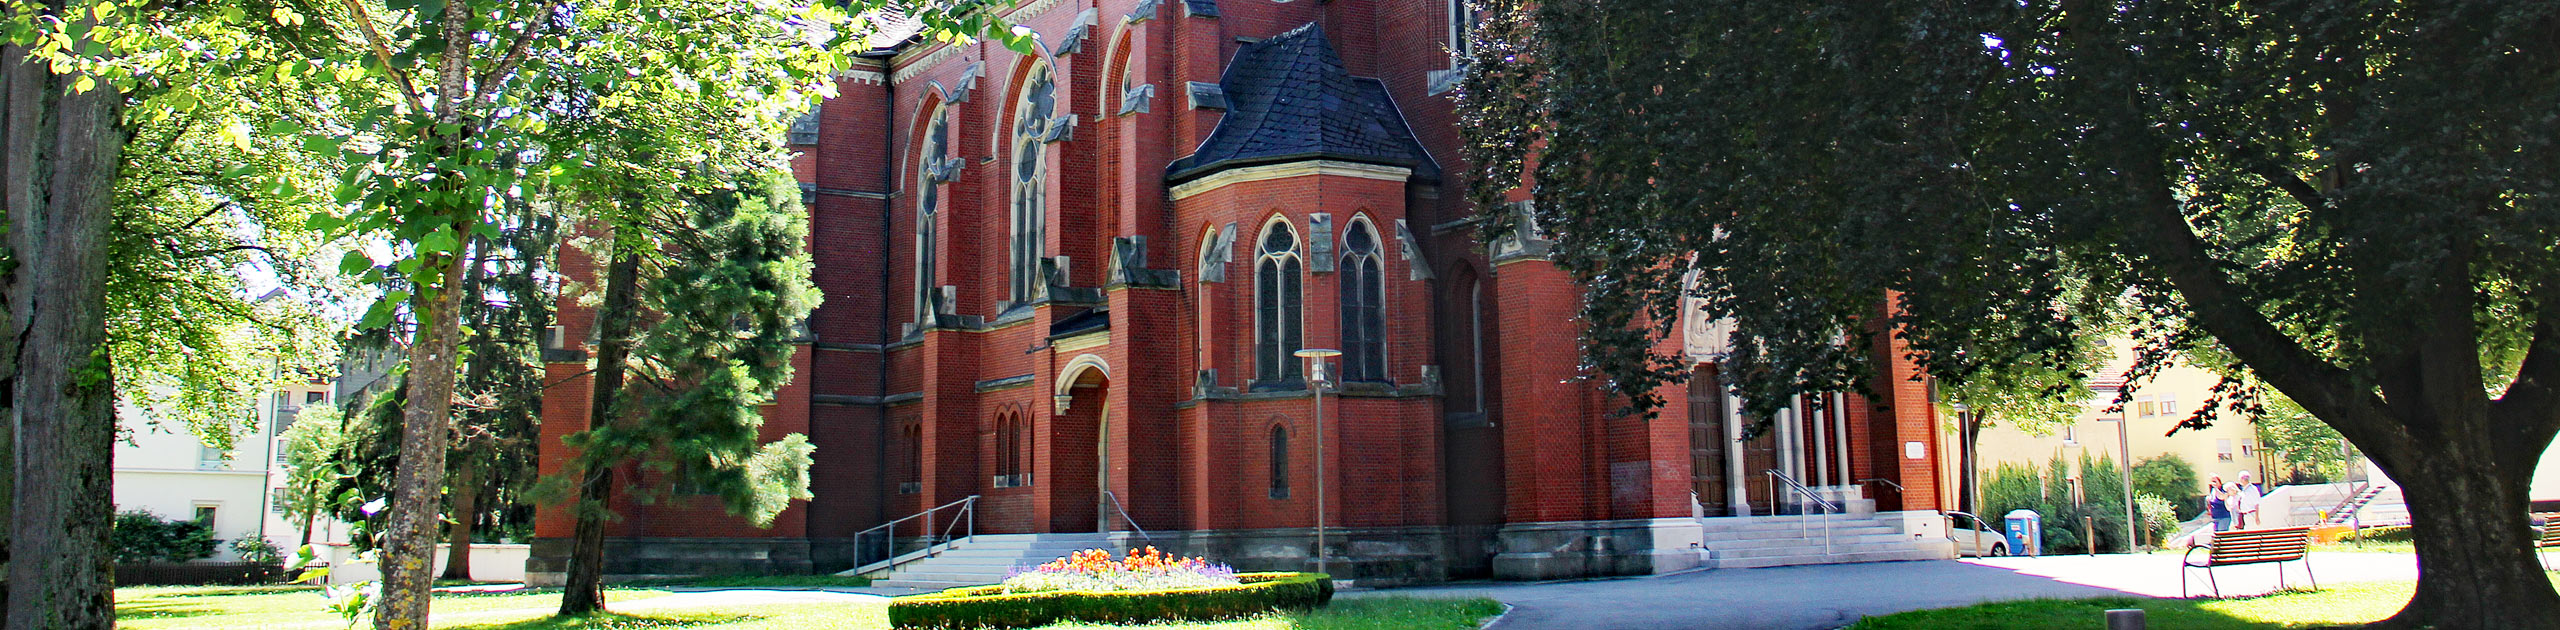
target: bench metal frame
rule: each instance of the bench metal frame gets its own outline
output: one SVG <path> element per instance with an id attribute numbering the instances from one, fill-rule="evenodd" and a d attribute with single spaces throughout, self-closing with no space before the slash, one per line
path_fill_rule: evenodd
<path id="1" fill-rule="evenodd" d="M 2279 591 L 2287 588 L 2283 562 L 2301 562 L 2312 589 L 2318 590 L 2317 582 L 2308 561 L 2309 530 L 2303 526 L 2254 530 L 2234 530 L 2214 533 L 2212 542 L 2190 547 L 2180 561 L 2180 572 L 2182 597 L 2190 597 L 2189 576 L 2196 569 L 2204 569 L 2214 597 L 2222 597 L 2213 569 L 2220 567 L 2253 564 L 2276 564 Z M 2196 562 L 2195 553 L 2200 550 L 2208 552 L 2201 564 Z"/>

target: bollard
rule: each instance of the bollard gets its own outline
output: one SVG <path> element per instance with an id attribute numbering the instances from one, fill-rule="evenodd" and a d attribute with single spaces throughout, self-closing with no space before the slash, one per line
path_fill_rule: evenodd
<path id="1" fill-rule="evenodd" d="M 2106 630 L 2146 630 L 2145 610 L 2140 609 L 2114 609 L 2105 611 L 2106 623 Z"/>

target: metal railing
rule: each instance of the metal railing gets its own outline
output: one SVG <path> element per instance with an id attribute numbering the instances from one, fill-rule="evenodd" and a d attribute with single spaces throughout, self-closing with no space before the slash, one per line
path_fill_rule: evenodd
<path id="1" fill-rule="evenodd" d="M 1150 543 L 1153 543 L 1152 537 L 1144 528 L 1136 523 L 1126 510 L 1114 492 L 1105 489 L 1104 495 L 1114 510 L 1133 530 Z"/>
<path id="2" fill-rule="evenodd" d="M 858 575 L 887 570 L 912 561 L 936 555 L 957 543 L 974 536 L 975 504 L 980 498 L 979 494 L 970 496 L 864 530 L 855 536 L 856 558 L 860 564 L 853 574 Z M 897 533 L 899 525 L 922 518 L 921 535 L 905 537 L 903 546 Z M 947 521 L 939 520 L 939 515 L 948 509 L 953 513 Z M 951 535 L 956 531 L 960 532 L 959 537 Z"/>
<path id="3" fill-rule="evenodd" d="M 1807 501 L 1798 503 L 1798 510 L 1800 518 L 1800 537 L 1809 530 L 1809 524 L 1813 516 L 1807 508 L 1806 502 L 1823 508 L 1825 513 L 1838 513 L 1843 512 L 1839 506 L 1823 498 L 1795 479 L 1775 468 L 1764 470 L 1771 478 L 1771 490 L 1770 495 L 1773 502 L 1778 500 L 1777 483 L 1784 481 L 1789 489 Z M 1831 555 L 1833 546 L 1831 536 L 1833 519 L 1823 519 L 1824 528 L 1823 547 L 1825 555 Z"/>
<path id="4" fill-rule="evenodd" d="M 1872 482 L 1881 483 L 1890 487 L 1899 494 L 1907 494 L 1907 490 L 1902 486 L 1893 480 L 1880 478 L 1867 478 L 1856 481 L 1855 484 L 1861 485 Z"/>

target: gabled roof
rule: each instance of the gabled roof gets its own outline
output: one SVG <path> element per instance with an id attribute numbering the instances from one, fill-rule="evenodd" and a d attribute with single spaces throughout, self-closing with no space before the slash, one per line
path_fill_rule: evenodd
<path id="1" fill-rule="evenodd" d="M 1324 159 L 1409 167 L 1419 179 L 1434 179 L 1439 175 L 1435 164 L 1413 136 L 1382 82 L 1376 79 L 1350 76 L 1318 24 L 1310 23 L 1278 36 L 1240 47 L 1219 82 L 1229 109 L 1218 125 L 1195 152 L 1168 165 L 1167 183 L 1178 183 L 1224 169 L 1255 164 Z"/>

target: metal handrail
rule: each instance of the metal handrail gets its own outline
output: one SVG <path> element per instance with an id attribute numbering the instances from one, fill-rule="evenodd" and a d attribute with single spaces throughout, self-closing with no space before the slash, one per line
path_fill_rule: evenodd
<path id="1" fill-rule="evenodd" d="M 1771 501 L 1775 502 L 1778 496 L 1775 487 L 1776 481 L 1785 481 L 1792 490 L 1815 504 L 1824 508 L 1826 513 L 1839 513 L 1843 511 L 1839 506 L 1820 497 L 1798 481 L 1780 470 L 1772 468 L 1764 471 L 1772 477 Z M 1824 519 L 1824 556 L 1832 555 L 1832 519 Z M 1800 504 L 1800 536 L 1808 529 L 1812 515 L 1804 511 Z"/>
<path id="2" fill-rule="evenodd" d="M 1153 542 L 1152 536 L 1129 515 L 1114 492 L 1106 490 L 1102 493 L 1109 501 L 1113 508 L 1129 526 L 1151 544 Z"/>
<path id="3" fill-rule="evenodd" d="M 1880 478 L 1869 478 L 1856 481 L 1857 484 L 1863 484 L 1871 482 L 1879 482 L 1891 487 L 1898 493 L 1907 494 L 1907 490 L 1902 486 L 1893 480 Z"/>
<path id="4" fill-rule="evenodd" d="M 861 566 L 851 573 L 857 575 L 890 569 L 905 563 L 935 555 L 962 540 L 974 537 L 975 503 L 981 495 L 971 495 L 966 497 L 861 531 L 854 538 L 856 546 L 876 532 L 886 532 L 883 536 L 886 557 L 882 560 Z M 894 527 L 905 522 L 924 518 L 927 543 L 923 549 L 905 554 L 897 553 L 895 544 L 896 536 Z M 956 506 L 960 514 L 940 528 L 940 542 L 935 542 L 933 515 Z M 966 530 L 962 536 L 952 538 L 951 533 L 965 524 Z"/>
<path id="5" fill-rule="evenodd" d="M 2371 481 L 2357 481 L 2351 483 L 2344 497 L 2328 510 L 2322 513 L 2322 520 L 2325 522 L 2341 515 L 2349 504 L 2361 499 L 2371 487 Z"/>

